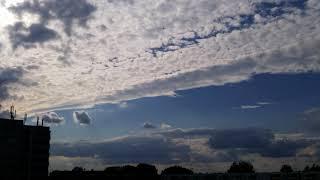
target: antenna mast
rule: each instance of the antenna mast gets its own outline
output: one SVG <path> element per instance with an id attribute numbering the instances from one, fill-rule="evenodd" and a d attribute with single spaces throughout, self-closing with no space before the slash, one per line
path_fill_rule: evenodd
<path id="1" fill-rule="evenodd" d="M 25 123 L 27 120 L 27 115 L 28 117 L 27 113 L 25 113 L 24 120 L 23 124 L 25 124 Z"/>
<path id="2" fill-rule="evenodd" d="M 16 115 L 16 111 L 13 105 L 10 107 L 10 118 L 11 120 L 15 120 Z"/>

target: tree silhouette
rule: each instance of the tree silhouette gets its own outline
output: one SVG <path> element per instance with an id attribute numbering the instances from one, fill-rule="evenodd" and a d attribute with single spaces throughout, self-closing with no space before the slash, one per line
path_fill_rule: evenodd
<path id="1" fill-rule="evenodd" d="M 143 163 L 141 163 L 137 165 L 137 168 L 140 174 L 147 175 L 157 175 L 157 173 L 158 173 L 156 168 L 155 166 Z"/>
<path id="2" fill-rule="evenodd" d="M 304 168 L 303 172 L 309 172 L 310 171 L 310 167 L 308 165 Z"/>
<path id="3" fill-rule="evenodd" d="M 178 166 L 174 166 L 167 168 L 162 171 L 161 175 L 193 175 L 193 171 L 189 169 Z"/>
<path id="4" fill-rule="evenodd" d="M 315 164 L 314 163 L 311 167 L 307 166 L 305 167 L 303 171 L 306 172 L 320 172 L 320 166 Z"/>
<path id="5" fill-rule="evenodd" d="M 115 176 L 121 176 L 125 175 L 126 176 L 131 175 L 129 176 L 135 175 L 139 175 L 139 171 L 138 168 L 130 165 L 126 165 L 121 167 L 116 166 L 112 167 L 108 167 L 104 170 L 105 174 Z"/>
<path id="6" fill-rule="evenodd" d="M 237 162 L 233 162 L 232 164 L 227 172 L 230 173 L 254 173 L 255 171 L 252 164 L 248 162 L 244 161 L 241 161 Z"/>
<path id="7" fill-rule="evenodd" d="M 284 166 L 283 164 L 280 170 L 281 173 L 289 173 L 293 172 L 293 170 L 291 166 L 286 164 Z"/>
<path id="8" fill-rule="evenodd" d="M 139 173 L 137 167 L 135 167 L 130 165 L 126 165 L 121 168 L 123 170 L 121 172 L 126 175 L 138 175 Z"/>
<path id="9" fill-rule="evenodd" d="M 86 170 L 84 168 L 76 166 L 76 168 L 75 166 L 72 170 L 72 172 L 83 172 Z"/>
<path id="10" fill-rule="evenodd" d="M 113 176 L 117 175 L 121 175 L 122 174 L 121 170 L 122 171 L 121 167 L 115 166 L 111 167 L 109 167 L 105 168 L 104 172 L 106 173 L 104 174 L 111 175 L 115 175 Z"/>

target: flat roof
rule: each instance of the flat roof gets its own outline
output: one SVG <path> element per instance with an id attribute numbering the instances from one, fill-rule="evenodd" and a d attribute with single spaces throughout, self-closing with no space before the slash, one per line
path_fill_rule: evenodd
<path id="1" fill-rule="evenodd" d="M 23 125 L 24 127 L 33 128 L 49 128 L 49 127 L 38 125 L 40 126 L 34 125 L 25 125 L 23 122 L 25 121 L 18 119 L 13 120 L 4 118 L 0 118 L 0 124 L 8 124 Z"/>

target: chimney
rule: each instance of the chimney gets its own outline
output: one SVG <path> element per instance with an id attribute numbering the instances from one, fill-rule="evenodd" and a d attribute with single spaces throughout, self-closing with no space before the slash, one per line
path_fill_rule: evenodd
<path id="1" fill-rule="evenodd" d="M 39 116 L 37 116 L 37 127 L 39 124 Z"/>

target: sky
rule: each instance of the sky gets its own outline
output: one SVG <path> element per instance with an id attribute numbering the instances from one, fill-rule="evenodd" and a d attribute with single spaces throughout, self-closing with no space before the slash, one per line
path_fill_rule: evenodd
<path id="1" fill-rule="evenodd" d="M 161 168 L 176 164 L 186 166 L 198 172 L 223 172 L 233 161 L 242 160 L 250 161 L 258 171 L 278 171 L 283 163 L 291 164 L 294 169 L 301 169 L 306 165 L 320 162 L 320 50 L 320 3 L 316 0 L 242 0 L 234 1 L 212 0 L 55 0 L 0 0 L 0 117 L 8 116 L 8 107 L 13 103 L 21 117 L 28 112 L 28 124 L 35 124 L 35 117 L 39 116 L 51 130 L 50 169 L 70 169 L 77 165 L 90 169 L 102 169 L 106 166 L 144 162 L 154 164 Z"/>

